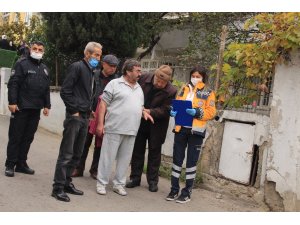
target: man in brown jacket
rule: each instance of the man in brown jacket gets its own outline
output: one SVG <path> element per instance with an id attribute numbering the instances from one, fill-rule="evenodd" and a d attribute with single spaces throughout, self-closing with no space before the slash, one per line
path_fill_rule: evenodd
<path id="1" fill-rule="evenodd" d="M 157 192 L 158 188 L 158 173 L 161 161 L 161 153 L 162 145 L 165 140 L 169 122 L 170 107 L 172 99 L 174 99 L 177 92 L 175 88 L 170 82 L 172 74 L 172 69 L 166 65 L 161 65 L 154 73 L 144 73 L 138 81 L 143 90 L 145 102 L 144 107 L 146 112 L 150 113 L 154 120 L 154 125 L 149 121 L 147 121 L 142 118 L 140 126 L 135 141 L 133 153 L 131 161 L 131 169 L 130 180 L 126 185 L 127 188 L 133 188 L 140 185 L 144 164 L 146 144 L 148 139 L 148 154 L 147 177 L 147 181 L 149 185 L 149 191 L 153 192 Z"/>

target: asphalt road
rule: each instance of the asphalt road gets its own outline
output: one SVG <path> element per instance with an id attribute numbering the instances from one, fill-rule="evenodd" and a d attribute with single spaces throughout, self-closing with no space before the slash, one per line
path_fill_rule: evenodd
<path id="1" fill-rule="evenodd" d="M 1 161 L 0 163 L 2 171 L 0 174 L 0 211 L 3 212 L 237 212 L 260 211 L 263 210 L 253 203 L 223 195 L 222 198 L 217 198 L 217 193 L 201 189 L 194 189 L 191 201 L 185 204 L 181 204 L 173 202 L 169 202 L 164 199 L 170 190 L 170 181 L 164 178 L 160 178 L 159 187 L 159 191 L 155 193 L 149 192 L 145 177 L 143 177 L 141 186 L 133 189 L 127 189 L 128 195 L 124 197 L 113 192 L 111 186 L 108 187 L 108 192 L 106 196 L 101 196 L 96 193 L 96 181 L 89 177 L 88 169 L 85 173 L 83 177 L 74 179 L 74 183 L 77 188 L 84 191 L 84 196 L 79 196 L 69 195 L 72 202 L 60 202 L 50 196 L 52 188 L 53 176 L 60 143 L 61 137 L 39 128 L 32 145 L 28 157 L 28 165 L 36 171 L 35 175 L 27 175 L 19 173 L 15 173 L 15 177 L 10 178 L 4 175 L 8 129 L 9 123 L 9 117 L 5 116 L 0 116 L 0 143 L 1 148 L 0 153 Z M 90 153 L 87 162 L 88 167 L 91 162 L 91 155 Z"/>

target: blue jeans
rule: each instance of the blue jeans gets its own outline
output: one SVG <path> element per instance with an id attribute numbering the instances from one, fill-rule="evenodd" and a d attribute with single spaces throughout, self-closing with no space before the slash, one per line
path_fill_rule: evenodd
<path id="1" fill-rule="evenodd" d="M 185 157 L 185 150 L 187 146 L 186 175 L 186 186 L 181 190 L 181 194 L 185 196 L 190 196 L 192 192 L 193 185 L 195 180 L 197 167 L 196 166 L 199 158 L 201 147 L 204 137 L 200 135 L 192 134 L 191 132 L 191 128 L 182 127 L 178 133 L 175 133 L 174 139 L 173 154 L 172 176 L 171 177 L 171 190 L 175 192 L 179 192 L 180 188 L 179 183 L 179 178 L 181 173 L 182 167 L 183 162 Z"/>
<path id="2" fill-rule="evenodd" d="M 54 176 L 54 180 L 53 189 L 61 189 L 68 185 L 72 181 L 71 174 L 78 164 L 83 150 L 88 129 L 88 120 L 87 116 L 83 117 L 84 116 L 73 116 L 66 112 L 66 118 L 63 123 L 64 127 L 63 136 L 61 143 Z"/>

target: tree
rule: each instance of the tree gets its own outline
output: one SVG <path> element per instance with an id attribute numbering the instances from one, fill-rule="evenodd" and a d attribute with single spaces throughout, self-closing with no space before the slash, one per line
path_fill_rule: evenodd
<path id="1" fill-rule="evenodd" d="M 212 13 L 189 13 L 188 16 L 183 18 L 181 29 L 187 29 L 190 31 L 189 40 L 189 45 L 182 53 L 178 58 L 180 62 L 186 66 L 191 66 L 197 64 L 201 64 L 207 67 L 209 67 L 217 61 L 218 51 L 219 47 L 221 30 L 223 25 L 227 25 L 229 29 L 228 30 L 228 35 L 226 43 L 227 44 L 234 41 L 246 41 L 249 33 L 242 29 L 244 21 L 254 15 L 255 13 Z"/>
<path id="2" fill-rule="evenodd" d="M 0 33 L 3 34 L 7 35 L 8 39 L 12 41 L 13 41 L 14 44 L 17 44 L 21 41 L 19 40 L 24 40 L 24 39 L 30 28 L 26 26 L 26 24 L 25 23 L 20 21 L 19 17 L 17 17 L 18 19 L 19 20 L 11 23 L 5 23 L 1 26 L 0 27 Z"/>
<path id="3" fill-rule="evenodd" d="M 300 28 L 299 23 L 300 17 L 300 13 L 261 13 L 249 19 L 245 25 L 245 32 L 249 32 L 248 43 L 242 42 L 234 42 L 228 45 L 227 50 L 224 54 L 224 64 L 223 69 L 224 75 L 221 80 L 221 87 L 218 92 L 218 96 L 225 96 L 225 106 L 234 107 L 238 107 L 249 104 L 258 98 L 259 92 L 257 88 L 258 84 L 267 82 L 270 76 L 274 74 L 275 66 L 279 63 L 289 63 L 289 52 L 300 48 Z M 264 85 L 259 85 L 259 88 L 264 91 L 267 91 Z"/>
<path id="4" fill-rule="evenodd" d="M 72 59 L 76 58 L 77 59 L 82 57 L 84 46 L 90 41 L 100 42 L 103 46 L 103 54 L 113 53 L 122 58 L 127 57 L 132 57 L 135 53 L 137 46 L 139 46 L 141 42 L 141 37 L 140 33 L 144 32 L 144 28 L 142 25 L 142 16 L 138 13 L 42 13 L 47 25 L 46 33 L 49 41 L 54 44 L 61 53 L 68 55 Z"/>

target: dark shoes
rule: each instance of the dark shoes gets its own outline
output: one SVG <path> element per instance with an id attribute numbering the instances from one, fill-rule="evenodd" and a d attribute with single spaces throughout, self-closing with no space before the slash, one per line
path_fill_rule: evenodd
<path id="1" fill-rule="evenodd" d="M 60 201 L 69 202 L 70 202 L 70 199 L 66 193 L 61 189 L 56 189 L 58 190 L 53 189 L 51 196 L 55 198 Z"/>
<path id="2" fill-rule="evenodd" d="M 158 187 L 156 183 L 150 183 L 149 186 L 149 188 L 148 188 L 150 192 L 157 192 L 158 191 Z"/>
<path id="3" fill-rule="evenodd" d="M 140 186 L 140 181 L 132 180 L 131 180 L 124 186 L 127 188 L 133 188 L 139 186 Z"/>
<path id="4" fill-rule="evenodd" d="M 189 202 L 191 200 L 190 196 L 187 196 L 182 194 L 177 198 L 176 203 L 179 203 L 183 204 Z"/>
<path id="5" fill-rule="evenodd" d="M 70 183 L 68 187 L 67 185 L 64 189 L 65 192 L 68 193 L 76 195 L 83 195 L 84 193 L 83 191 L 76 189 L 73 183 Z"/>
<path id="6" fill-rule="evenodd" d="M 82 177 L 83 175 L 83 173 L 84 171 L 80 169 L 74 169 L 73 174 L 72 172 L 71 177 Z"/>
<path id="7" fill-rule="evenodd" d="M 5 176 L 12 177 L 14 177 L 14 168 L 12 167 L 6 167 L 5 172 Z"/>
<path id="8" fill-rule="evenodd" d="M 30 166 L 27 165 L 27 163 L 23 163 L 21 164 L 17 164 L 15 170 L 15 172 L 18 172 L 26 174 L 32 175 L 36 172 L 32 169 L 28 167 Z"/>
<path id="9" fill-rule="evenodd" d="M 76 195 L 83 195 L 83 192 L 75 188 L 74 184 L 72 183 L 70 183 L 69 186 L 64 187 L 64 189 L 56 188 L 53 189 L 51 196 L 55 198 L 60 201 L 69 202 L 70 202 L 70 198 L 69 197 L 66 193 L 68 193 Z"/>
<path id="10" fill-rule="evenodd" d="M 171 190 L 171 191 L 166 198 L 167 201 L 175 201 L 173 200 L 177 199 L 178 195 L 178 192 L 174 191 Z"/>

